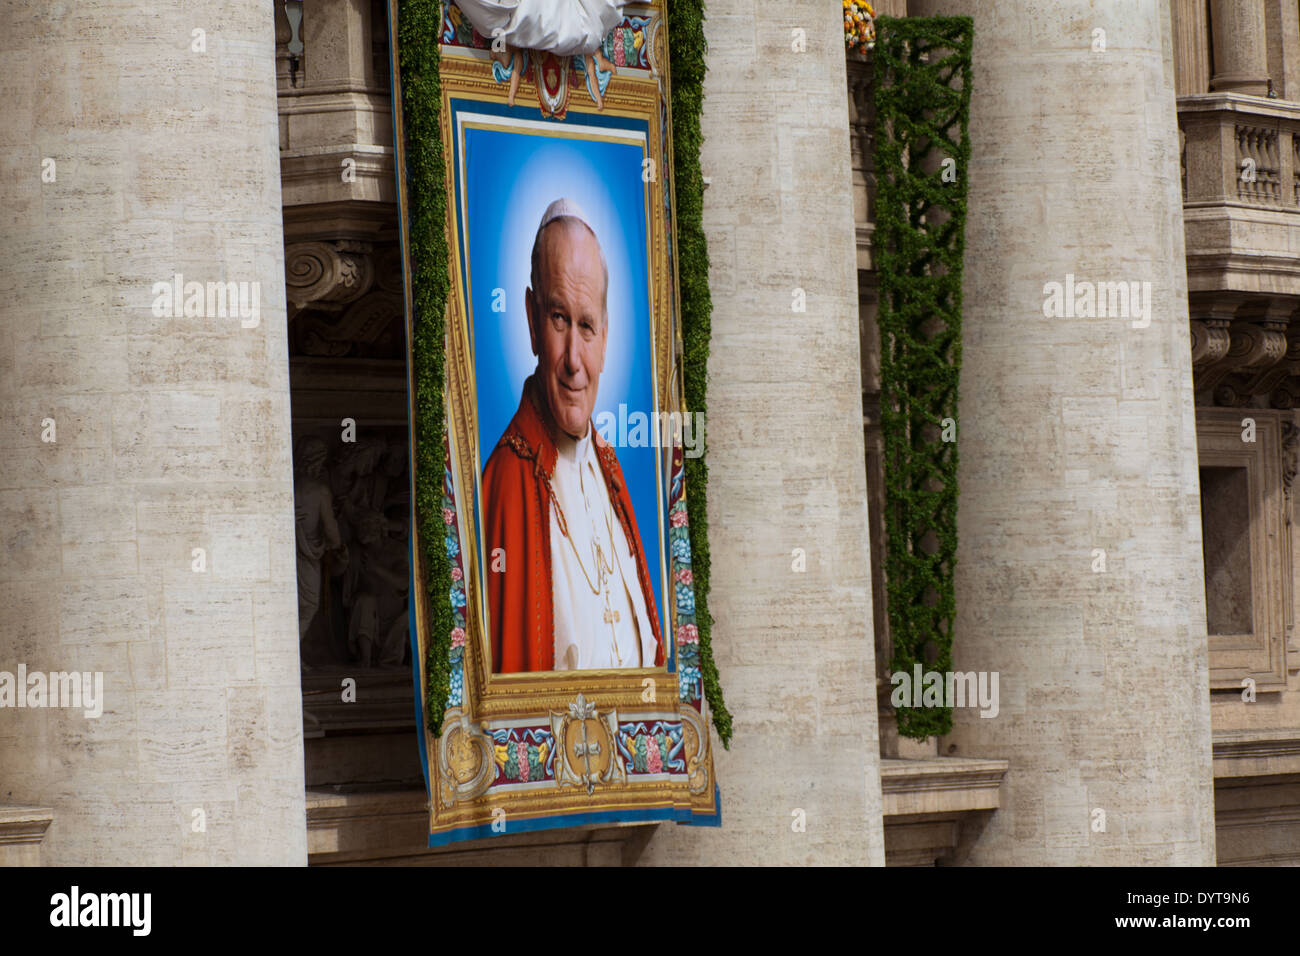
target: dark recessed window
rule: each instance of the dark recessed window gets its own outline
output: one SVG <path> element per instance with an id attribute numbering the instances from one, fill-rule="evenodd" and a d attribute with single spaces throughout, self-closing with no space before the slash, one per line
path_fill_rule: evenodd
<path id="1" fill-rule="evenodd" d="M 1200 473 L 1203 544 L 1208 634 L 1231 635 L 1250 634 L 1254 631 L 1251 572 L 1249 479 L 1245 467 L 1201 467 Z"/>

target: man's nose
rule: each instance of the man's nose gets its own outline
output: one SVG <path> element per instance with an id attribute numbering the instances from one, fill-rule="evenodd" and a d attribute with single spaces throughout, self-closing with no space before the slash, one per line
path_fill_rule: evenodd
<path id="1" fill-rule="evenodd" d="M 565 337 L 565 347 L 564 356 L 567 372 L 572 375 L 577 374 L 581 368 L 580 341 L 577 324 L 575 323 L 570 325 Z"/>

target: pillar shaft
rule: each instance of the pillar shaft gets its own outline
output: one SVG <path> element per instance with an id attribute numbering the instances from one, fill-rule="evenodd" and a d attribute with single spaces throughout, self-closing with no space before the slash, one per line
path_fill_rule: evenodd
<path id="1" fill-rule="evenodd" d="M 1191 362 L 1169 7 L 1157 0 L 1108 5 L 1103 15 L 1087 0 L 923 0 L 909 5 L 912 15 L 961 14 L 975 17 L 974 74 L 964 292 L 955 668 L 998 673 L 1000 702 L 996 717 L 960 707 L 940 753 L 1010 760 L 997 811 L 970 851 L 968 863 L 1027 865 L 1207 865 L 1215 860 L 1207 651 Z M 1089 317 L 1086 301 L 1073 317 L 1045 317 L 1048 283 L 1133 282 L 1148 300 L 1124 315 Z"/>
<path id="2" fill-rule="evenodd" d="M 1211 85 L 1214 90 L 1263 96 L 1267 94 L 1269 77 L 1264 0 L 1211 0 L 1211 9 L 1214 61 L 1214 74 Z"/>
<path id="3" fill-rule="evenodd" d="M 7 122 L 0 131 L 0 161 L 14 187 L 0 238 L 0 419 L 0 671 L 68 672 L 103 681 L 102 716 L 87 716 L 84 708 L 0 709 L 0 800 L 55 808 L 41 857 L 46 864 L 303 864 L 306 858 L 281 214 L 271 5 L 260 0 L 215 0 L 202 6 L 99 0 L 78 3 L 14 0 L 0 32 Z"/>
<path id="4" fill-rule="evenodd" d="M 883 847 L 863 431 L 848 96 L 841 10 L 821 0 L 777 4 L 710 0 L 704 27 L 709 49 L 702 115 L 704 207 L 713 303 L 708 408 L 709 513 L 715 653 L 736 726 L 731 751 L 715 750 L 724 821 L 720 829 L 660 827 L 643 854 L 642 862 L 733 864 L 883 864 Z M 793 310 L 797 288 L 807 311 Z"/>
<path id="5" fill-rule="evenodd" d="M 1207 14 L 1204 0 L 1171 0 L 1176 80 L 1176 92 L 1178 96 L 1209 93 L 1209 59 L 1210 43 Z"/>

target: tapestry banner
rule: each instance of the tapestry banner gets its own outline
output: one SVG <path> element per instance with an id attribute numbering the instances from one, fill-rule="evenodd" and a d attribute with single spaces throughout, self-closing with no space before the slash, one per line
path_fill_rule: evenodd
<path id="1" fill-rule="evenodd" d="M 392 0 L 389 13 L 397 172 L 405 273 L 413 491 L 411 625 L 418 716 L 430 802 L 429 845 L 558 827 L 659 820 L 716 826 L 720 815 L 699 653 L 684 473 L 685 460 L 703 453 L 703 424 L 684 408 L 675 254 L 667 32 L 663 0 L 651 3 Z M 445 234 L 422 242 L 421 210 L 444 209 Z M 421 282 L 446 292 L 442 315 L 429 307 Z M 418 165 L 429 155 L 440 158 L 441 184 Z M 441 355 L 421 354 L 434 341 L 442 329 Z"/>

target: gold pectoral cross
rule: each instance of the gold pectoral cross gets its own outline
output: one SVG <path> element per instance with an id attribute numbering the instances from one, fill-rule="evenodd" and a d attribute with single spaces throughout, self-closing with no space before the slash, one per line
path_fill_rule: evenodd
<path id="1" fill-rule="evenodd" d="M 594 561 L 597 571 L 598 589 L 603 590 L 605 607 L 603 611 L 603 622 L 611 626 L 611 640 L 618 667 L 623 665 L 623 657 L 618 645 L 617 632 L 614 627 L 621 619 L 620 612 L 612 608 L 612 603 L 608 583 L 615 569 L 613 562 L 606 555 L 600 541 L 593 535 L 592 547 Z M 608 516 L 606 522 L 609 528 Z M 587 502 L 589 511 L 591 506 Z"/>
<path id="2" fill-rule="evenodd" d="M 611 626 L 611 637 L 614 651 L 618 665 L 622 666 L 623 661 L 622 654 L 618 646 L 617 633 L 613 625 L 620 621 L 620 612 L 612 608 L 610 594 L 607 586 L 604 593 L 605 607 L 603 614 L 603 621 Z"/>

